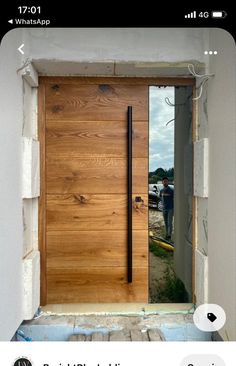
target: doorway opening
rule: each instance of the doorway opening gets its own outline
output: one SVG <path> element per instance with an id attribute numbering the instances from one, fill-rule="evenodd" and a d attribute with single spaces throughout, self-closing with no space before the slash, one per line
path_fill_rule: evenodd
<path id="1" fill-rule="evenodd" d="M 149 93 L 149 220 L 149 302 L 154 303 L 180 303 L 191 302 L 192 290 L 192 164 L 193 157 L 192 148 L 192 98 L 193 90 L 192 86 L 168 86 L 149 86 Z"/>
<path id="2" fill-rule="evenodd" d="M 41 149 L 40 164 L 41 190 L 39 204 L 39 239 L 41 258 L 41 305 L 127 303 L 176 303 L 191 302 L 192 278 L 192 214 L 192 91 L 194 79 L 98 78 L 71 78 L 41 77 L 39 84 L 39 125 Z M 152 283 L 153 273 L 160 271 L 160 264 L 153 267 L 148 257 L 155 253 L 148 250 L 150 241 L 150 249 L 159 239 L 155 236 L 162 236 L 162 243 L 165 239 L 164 232 L 158 234 L 150 224 L 151 211 L 158 212 L 148 204 L 148 164 L 155 148 L 159 151 L 165 149 L 158 147 L 158 139 L 159 127 L 153 145 L 153 124 L 156 120 L 153 116 L 153 107 L 166 128 L 172 129 L 172 148 L 174 148 L 170 172 L 161 160 L 149 171 L 150 178 L 155 179 L 155 169 L 161 168 L 174 186 L 174 229 L 167 245 L 174 247 L 172 253 L 158 247 L 159 252 L 163 250 L 160 258 L 172 264 L 162 272 L 169 282 L 167 290 L 171 290 L 175 297 L 160 295 L 147 290 Z M 127 238 L 128 217 L 127 202 L 128 191 L 127 187 L 128 157 L 132 168 L 132 211 L 132 267 L 127 263 L 129 242 Z M 127 109 L 132 105 L 132 160 L 127 151 Z M 165 108 L 159 103 L 160 97 L 153 92 L 170 92 L 164 102 L 171 111 L 170 118 L 164 114 Z M 176 297 L 179 283 L 184 289 L 185 298 Z M 159 292 L 164 290 L 162 284 L 154 279 L 155 285 Z M 129 269 L 132 271 L 132 283 L 128 277 Z"/>

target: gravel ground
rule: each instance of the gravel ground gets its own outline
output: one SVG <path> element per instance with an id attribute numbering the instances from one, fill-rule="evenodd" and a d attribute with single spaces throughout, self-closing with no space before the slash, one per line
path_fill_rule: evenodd
<path id="1" fill-rule="evenodd" d="M 161 299 L 158 298 L 159 289 L 165 285 L 165 281 L 163 278 L 168 267 L 173 267 L 173 257 L 167 258 L 169 259 L 163 258 L 157 256 L 151 252 L 149 252 L 150 279 L 149 284 L 149 294 L 150 302 L 154 303 L 161 302 Z M 162 212 L 154 209 L 149 209 L 149 230 L 152 231 L 153 235 L 157 236 L 164 237 L 165 234 L 164 223 Z M 167 298 L 165 302 L 169 302 Z"/>

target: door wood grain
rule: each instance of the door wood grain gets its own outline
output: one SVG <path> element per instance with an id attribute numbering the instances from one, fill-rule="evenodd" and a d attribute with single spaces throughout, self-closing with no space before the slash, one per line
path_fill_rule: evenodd
<path id="1" fill-rule="evenodd" d="M 42 284 L 41 303 L 118 302 L 148 302 L 148 141 L 148 84 L 116 82 L 112 79 L 95 79 L 90 83 L 87 78 L 40 78 L 39 128 L 42 153 L 41 177 L 42 191 L 39 223 L 41 227 Z M 133 227 L 133 284 L 127 282 L 127 105 L 133 106 Z M 134 202 L 136 196 L 141 196 L 142 204 L 137 207 Z"/>

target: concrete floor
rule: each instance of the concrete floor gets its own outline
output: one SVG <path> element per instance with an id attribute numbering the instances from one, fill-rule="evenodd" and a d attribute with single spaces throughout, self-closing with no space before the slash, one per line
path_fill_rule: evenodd
<path id="1" fill-rule="evenodd" d="M 181 313 L 186 314 L 193 313 L 194 309 L 193 304 L 189 303 L 169 304 L 158 304 L 136 303 L 107 303 L 99 304 L 83 303 L 78 304 L 50 304 L 42 307 L 41 309 L 44 314 L 53 315 L 74 315 L 93 314 L 102 315 L 100 314 L 113 315 L 111 314 L 117 315 L 121 314 L 130 315 L 128 314 L 137 315 L 150 314 Z"/>
<path id="2" fill-rule="evenodd" d="M 75 334 L 69 337 L 69 341 L 74 341 L 78 342 L 78 341 L 82 342 L 93 341 L 97 342 L 98 341 L 108 341 L 112 342 L 116 341 L 120 342 L 127 341 L 140 341 L 144 342 L 148 341 L 165 341 L 164 337 L 161 332 L 157 329 L 150 329 L 146 330 L 146 329 L 142 330 L 138 329 L 132 329 L 130 330 L 113 331 L 103 334 L 105 333 L 99 332 L 95 332 L 89 335 L 79 334 Z"/>
<path id="3" fill-rule="evenodd" d="M 126 303 L 122 313 L 121 304 L 101 304 L 100 306 L 90 303 L 90 307 L 84 304 L 76 305 L 67 305 L 51 305 L 43 308 L 43 312 L 38 318 L 28 321 L 23 322 L 19 329 L 26 337 L 30 337 L 34 341 L 68 341 L 71 336 L 78 335 L 85 338 L 88 336 L 92 339 L 94 333 L 100 333 L 106 338 L 108 334 L 115 332 L 121 332 L 127 334 L 133 332 L 136 334 L 152 331 L 160 333 L 166 341 L 211 341 L 211 333 L 203 332 L 196 328 L 193 322 L 193 308 L 191 304 L 167 304 L 160 305 L 152 304 L 130 304 L 128 308 Z M 48 311 L 60 311 L 61 314 L 54 315 Z"/>

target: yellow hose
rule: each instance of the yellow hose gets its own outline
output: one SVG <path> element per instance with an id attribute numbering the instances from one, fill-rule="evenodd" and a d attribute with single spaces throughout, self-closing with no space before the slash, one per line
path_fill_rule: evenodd
<path id="1" fill-rule="evenodd" d="M 171 245 L 166 243 L 159 240 L 156 240 L 152 238 L 152 241 L 159 246 L 166 250 L 170 251 L 174 251 L 174 247 Z"/>

